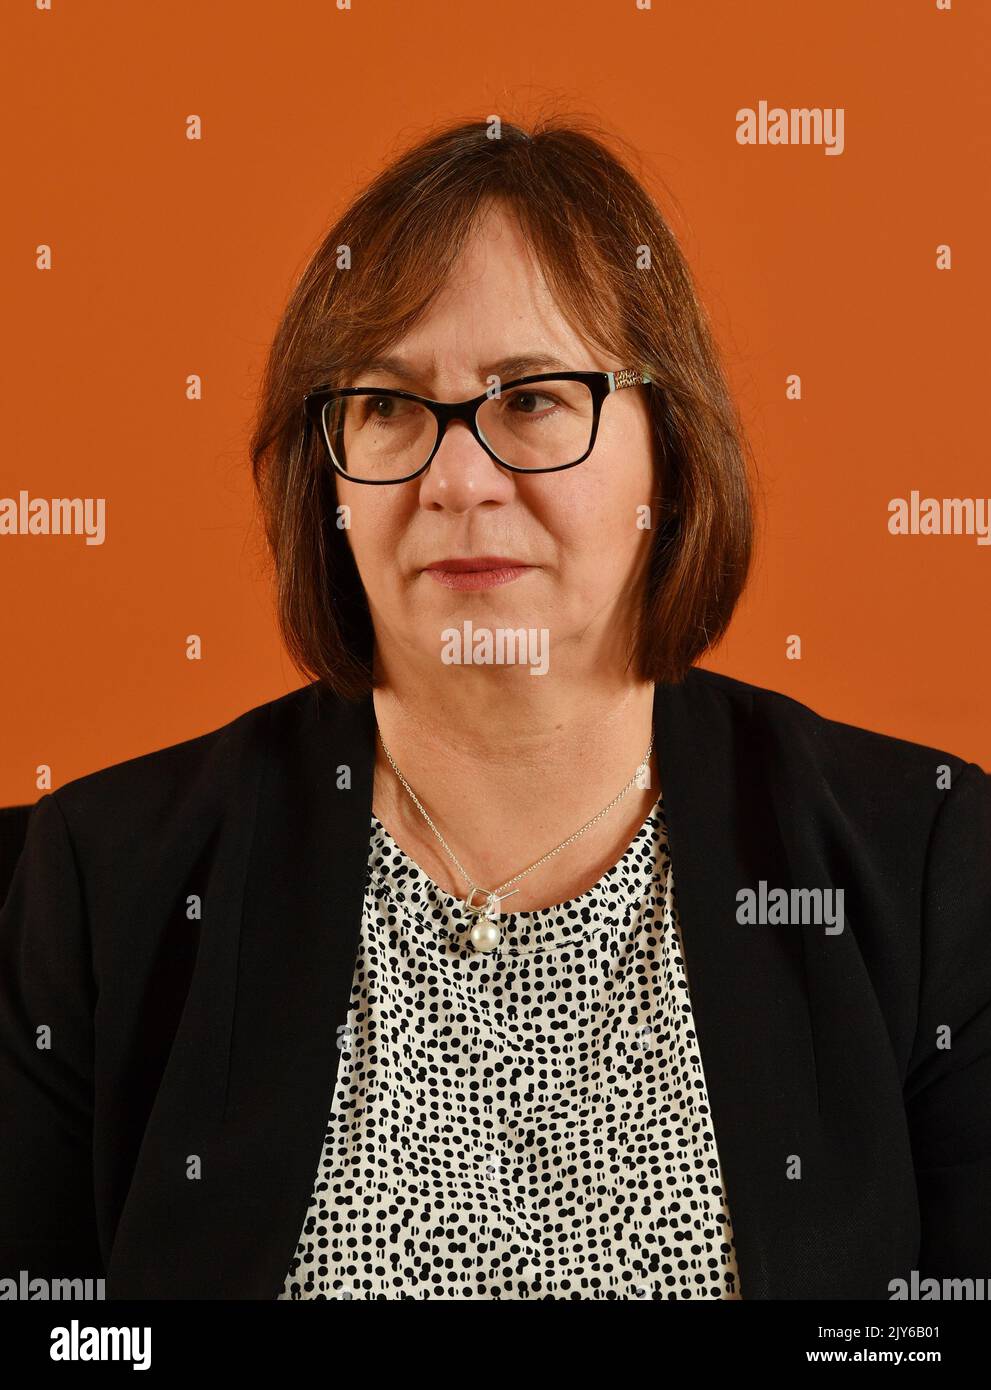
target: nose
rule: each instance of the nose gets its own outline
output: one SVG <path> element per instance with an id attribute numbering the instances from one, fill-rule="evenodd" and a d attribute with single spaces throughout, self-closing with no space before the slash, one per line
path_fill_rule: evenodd
<path id="1" fill-rule="evenodd" d="M 515 474 L 501 467 L 488 455 L 463 421 L 453 420 L 448 422 L 447 428 L 429 468 L 419 481 L 419 505 L 429 509 L 444 509 L 459 513 L 485 502 L 506 503 L 515 493 Z"/>

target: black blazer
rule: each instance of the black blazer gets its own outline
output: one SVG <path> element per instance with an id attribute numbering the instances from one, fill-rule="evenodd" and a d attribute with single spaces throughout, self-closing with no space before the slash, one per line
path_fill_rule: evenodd
<path id="1" fill-rule="evenodd" d="M 0 921 L 0 1275 L 106 1275 L 109 1298 L 275 1298 L 281 1290 L 312 1192 L 336 1079 L 338 1030 L 346 1021 L 365 888 L 375 747 L 372 700 L 346 705 L 313 684 L 247 712 L 221 729 L 74 780 L 37 802 Z M 743 1299 L 890 1298 L 893 1278 L 991 1276 L 991 776 L 952 754 L 828 720 L 787 696 L 695 668 L 680 685 L 655 688 L 655 734 L 690 990 L 735 1236 Z M 736 893 L 763 880 L 771 888 L 843 888 L 845 930 L 830 935 L 822 925 L 741 925 Z M 51 1049 L 36 1047 L 37 1029 L 51 1028 Z M 191 894 L 202 902 L 201 920 L 187 914 Z M 953 778 L 950 790 L 937 784 L 941 765 Z"/>

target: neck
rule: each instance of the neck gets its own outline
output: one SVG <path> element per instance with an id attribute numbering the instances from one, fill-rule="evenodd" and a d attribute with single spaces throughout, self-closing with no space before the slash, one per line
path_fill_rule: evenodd
<path id="1" fill-rule="evenodd" d="M 654 687 L 623 672 L 590 672 L 586 679 L 538 677 L 505 668 L 447 669 L 432 683 L 394 680 L 383 668 L 373 697 L 377 724 L 396 765 L 470 876 L 480 883 L 499 883 L 562 842 L 605 807 L 634 776 L 651 738 Z M 392 769 L 377 738 L 373 810 L 408 853 L 449 892 L 460 892 L 463 881 Z M 658 793 L 655 755 L 651 756 L 649 788 L 633 788 L 601 821 L 564 853 L 556 867 L 564 874 L 583 866 L 608 868 L 646 816 Z M 533 874 L 535 896 L 562 900 L 547 889 L 553 880 L 542 867 Z M 528 896 L 522 887 L 513 910 L 525 910 Z"/>

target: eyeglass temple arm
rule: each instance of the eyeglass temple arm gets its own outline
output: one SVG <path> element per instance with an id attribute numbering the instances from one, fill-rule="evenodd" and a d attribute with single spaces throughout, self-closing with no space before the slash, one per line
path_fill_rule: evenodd
<path id="1" fill-rule="evenodd" d="M 652 378 L 636 369 L 623 369 L 619 371 L 607 373 L 610 391 L 615 391 L 641 384 L 649 384 Z"/>

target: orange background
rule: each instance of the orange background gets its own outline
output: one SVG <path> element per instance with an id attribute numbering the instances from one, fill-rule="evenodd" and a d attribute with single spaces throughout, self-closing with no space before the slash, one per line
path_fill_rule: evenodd
<path id="1" fill-rule="evenodd" d="M 931 0 L 658 0 L 645 12 L 631 0 L 503 0 L 493 6 L 442 0 L 357 0 L 343 13 L 329 0 L 169 0 L 54 0 L 51 13 L 11 0 L 5 5 L 7 184 L 1 235 L 6 315 L 1 496 L 105 496 L 108 539 L 92 547 L 80 536 L 0 536 L 3 637 L 1 805 L 37 800 L 36 765 L 52 764 L 53 784 L 203 732 L 303 683 L 279 645 L 245 451 L 259 375 L 280 310 L 306 260 L 357 186 L 410 141 L 446 120 L 579 109 L 630 139 L 698 278 L 754 445 L 762 492 L 760 545 L 753 580 L 726 642 L 703 664 L 790 694 L 828 716 L 943 748 L 991 767 L 989 602 L 991 549 L 970 536 L 889 536 L 887 502 L 894 497 L 991 495 L 987 405 L 989 5 L 959 0 L 945 13 Z M 845 108 L 844 148 L 737 145 L 736 110 L 769 106 Z M 803 401 L 785 399 L 785 378 L 801 373 Z M 185 399 L 187 374 L 203 376 L 203 400 Z M 38 244 L 53 246 L 53 270 L 34 268 Z M 203 660 L 186 660 L 188 633 L 202 635 Z M 803 660 L 785 659 L 789 633 L 802 635 Z M 952 271 L 934 268 L 939 243 L 952 246 Z M 200 115 L 204 138 L 187 140 L 185 120 Z"/>

